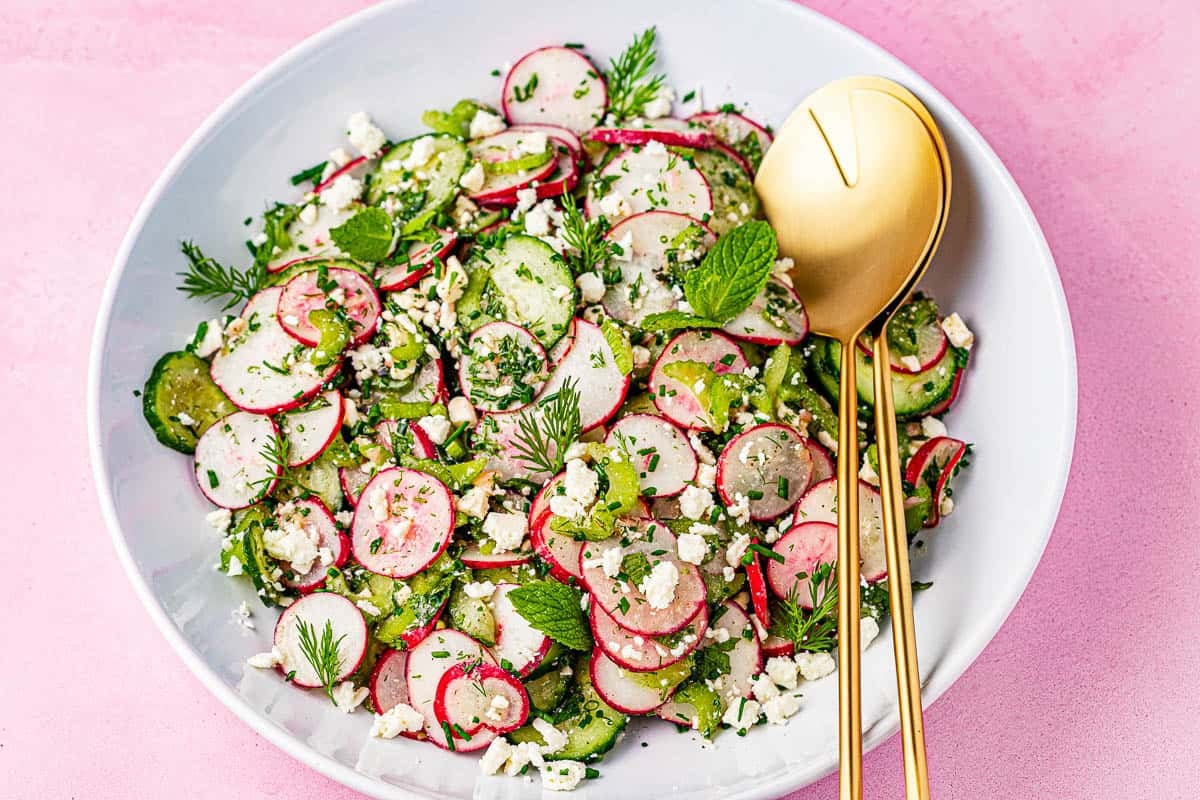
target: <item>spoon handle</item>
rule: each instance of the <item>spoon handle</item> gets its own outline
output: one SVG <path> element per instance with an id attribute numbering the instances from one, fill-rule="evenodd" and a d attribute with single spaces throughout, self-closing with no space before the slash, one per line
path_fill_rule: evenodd
<path id="1" fill-rule="evenodd" d="M 838 608 L 840 800 L 862 800 L 862 758 L 860 652 L 860 587 L 857 400 L 855 343 L 852 339 L 842 343 L 840 362 L 839 423 L 837 474 L 838 498 L 838 554 L 837 562 Z"/>
<path id="2" fill-rule="evenodd" d="M 926 756 L 920 683 L 913 616 L 910 569 L 898 446 L 889 354 L 886 333 L 875 336 L 873 358 L 873 378 L 878 459 L 884 535 L 890 603 L 907 800 L 928 800 L 930 796 Z"/>

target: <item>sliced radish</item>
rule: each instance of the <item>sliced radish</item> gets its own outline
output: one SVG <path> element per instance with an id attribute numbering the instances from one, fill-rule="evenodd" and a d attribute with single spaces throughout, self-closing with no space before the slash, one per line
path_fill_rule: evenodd
<path id="1" fill-rule="evenodd" d="M 313 259 L 319 257 L 325 258 L 343 255 L 332 241 L 330 231 L 346 222 L 363 208 L 362 204 L 354 203 L 344 208 L 336 210 L 322 203 L 318 203 L 314 206 L 316 213 L 311 223 L 298 219 L 288 226 L 287 234 L 291 241 L 290 246 L 271 258 L 267 265 L 268 272 L 277 273 L 299 262 Z"/>
<path id="2" fill-rule="evenodd" d="M 388 649 L 379 658 L 371 674 L 368 685 L 372 702 L 378 715 L 384 714 L 401 703 L 410 704 L 406 674 L 408 651 Z M 401 735 L 414 739 L 421 738 L 418 733 L 404 731 Z"/>
<path id="3" fill-rule="evenodd" d="M 502 108 L 507 119 L 514 124 L 542 123 L 562 126 L 578 134 L 588 130 L 598 123 L 607 108 L 607 90 L 599 71 L 580 53 L 570 48 L 554 46 L 537 49 L 523 56 L 508 72 L 502 94 Z"/>
<path id="4" fill-rule="evenodd" d="M 707 220 L 713 210 L 712 195 L 707 181 L 701 172 L 685 159 L 659 146 L 624 150 L 601 171 L 597 185 L 606 185 L 605 195 L 614 194 L 626 202 L 633 213 L 655 210 L 671 211 L 686 214 L 702 221 Z M 602 198 L 589 191 L 585 208 L 590 217 L 604 216 Z"/>
<path id="5" fill-rule="evenodd" d="M 516 191 L 530 186 L 535 181 L 540 181 L 547 178 L 554 173 L 558 165 L 555 157 L 534 168 L 512 172 L 489 171 L 481 188 L 468 196 L 477 203 L 502 205 L 516 200 Z M 489 141 L 493 136 L 473 143 L 468 147 L 477 160 L 496 164 L 495 150 Z M 495 135 L 506 138 L 508 131 Z"/>
<path id="6" fill-rule="evenodd" d="M 486 554 L 481 551 L 478 545 L 473 544 L 467 547 L 460 555 L 460 559 L 465 566 L 474 569 L 480 569 L 503 568 L 519 566 L 528 562 L 532 557 L 532 552 L 524 550 L 494 554 Z"/>
<path id="7" fill-rule="evenodd" d="M 339 433 L 344 417 L 344 404 L 342 396 L 335 390 L 323 394 L 313 408 L 290 412 L 284 416 L 282 427 L 288 442 L 288 466 L 293 467 L 302 466 L 316 459 L 329 445 Z"/>
<path id="8" fill-rule="evenodd" d="M 886 560 L 884 548 L 880 492 L 860 479 L 858 500 L 859 514 L 859 540 L 862 579 L 872 582 L 882 580 L 887 574 Z M 837 524 L 837 491 L 836 478 L 829 478 L 811 486 L 797 505 L 794 516 L 795 524 L 813 521 Z"/>
<path id="9" fill-rule="evenodd" d="M 827 449 L 814 438 L 805 439 L 805 444 L 809 452 L 812 462 L 812 474 L 810 478 L 809 487 L 836 475 L 836 469 L 834 459 Z"/>
<path id="10" fill-rule="evenodd" d="M 578 183 L 581 173 L 579 162 L 579 155 L 564 142 L 556 137 L 552 137 L 551 141 L 555 143 L 558 153 L 556 157 L 554 170 L 544 177 L 537 180 L 537 185 L 527 187 L 534 189 L 537 200 L 561 196 L 573 190 Z M 486 201 L 489 206 L 515 206 L 519 203 L 517 192 L 524 187 L 518 186 L 490 197 Z M 541 126 L 521 126 L 529 129 Z"/>
<path id="11" fill-rule="evenodd" d="M 540 515 L 530 529 L 530 541 L 538 555 L 550 566 L 551 575 L 561 582 L 582 581 L 582 574 L 579 567 L 579 559 L 584 543 L 567 534 L 555 531 L 550 525 L 555 516 L 547 510 Z"/>
<path id="12" fill-rule="evenodd" d="M 802 341 L 810 328 L 803 304 L 794 290 L 779 280 L 771 280 L 747 308 L 723 326 L 723 330 L 736 338 L 762 345 L 775 346 L 780 344 L 797 345 Z"/>
<path id="13" fill-rule="evenodd" d="M 359 272 L 349 269 L 332 267 L 325 270 L 310 270 L 299 273 L 285 284 L 279 299 L 278 312 L 280 322 L 285 331 L 298 341 L 311 347 L 318 346 L 321 332 L 309 321 L 309 313 L 315 310 L 335 306 L 343 310 L 349 323 L 352 346 L 356 346 L 371 338 L 379 326 L 381 304 L 372 282 Z"/>
<path id="14" fill-rule="evenodd" d="M 475 407 L 485 411 L 517 410 L 529 404 L 548 377 L 548 361 L 546 352 L 535 336 L 527 330 L 509 322 L 497 321 L 482 325 L 471 334 L 459 360 L 459 379 L 463 393 Z"/>
<path id="15" fill-rule="evenodd" d="M 575 322 L 575 340 L 568 353 L 555 368 L 539 396 L 543 399 L 558 391 L 570 380 L 579 395 L 580 422 L 584 433 L 597 427 L 614 415 L 627 395 L 631 379 L 617 367 L 612 351 L 599 326 L 578 318 Z"/>
<path id="16" fill-rule="evenodd" d="M 772 143 L 772 136 L 763 126 L 739 114 L 728 112 L 704 112 L 692 116 L 688 120 L 700 123 L 708 127 L 720 142 L 734 152 L 751 175 L 756 171 L 763 156 Z"/>
<path id="17" fill-rule="evenodd" d="M 280 325 L 276 313 L 283 287 L 272 287 L 258 292 L 247 304 L 240 317 L 245 321 L 245 330 L 214 356 L 210 370 L 211 377 L 233 403 L 242 410 L 265 414 L 275 414 L 303 406 L 319 392 L 323 384 L 334 376 L 341 366 L 338 360 L 322 370 L 315 367 L 311 361 L 312 350 L 300 346 Z"/>
<path id="18" fill-rule="evenodd" d="M 314 187 L 313 193 L 318 195 L 332 184 L 340 177 L 347 175 L 361 180 L 372 168 L 372 160 L 364 156 L 359 156 L 335 170 L 329 176 Z"/>
<path id="19" fill-rule="evenodd" d="M 610 316 L 632 325 L 640 325 L 648 314 L 676 310 L 682 295 L 668 284 L 665 278 L 668 272 L 676 273 L 697 262 L 717 238 L 706 225 L 684 214 L 658 210 L 644 212 L 624 219 L 610 230 L 606 238 L 628 251 L 610 261 L 610 266 L 620 270 L 620 280 L 607 288 L 602 303 Z"/>
<path id="20" fill-rule="evenodd" d="M 499 659 L 507 660 L 521 676 L 525 677 L 542 662 L 552 642 L 545 634 L 535 628 L 517 612 L 508 596 L 509 592 L 517 588 L 517 584 L 499 584 L 492 598 L 492 609 L 496 624 L 497 638 L 494 653 Z"/>
<path id="21" fill-rule="evenodd" d="M 946 411 L 953 405 L 957 398 L 961 389 L 962 381 L 966 370 L 959 366 L 956 371 L 948 396 L 945 399 L 929 409 L 925 414 L 930 416 L 943 414 Z"/>
<path id="22" fill-rule="evenodd" d="M 438 687 L 444 674 L 458 664 L 467 665 L 477 663 L 495 664 L 494 658 L 480 643 L 463 633 L 448 629 L 436 630 L 409 651 L 406 666 L 406 679 L 409 704 L 423 715 L 425 722 L 425 735 L 443 749 L 449 747 L 444 731 L 436 716 L 434 708 L 438 692 Z M 477 737 L 485 746 L 492 737 L 481 735 L 471 739 L 474 744 Z"/>
<path id="23" fill-rule="evenodd" d="M 817 602 L 824 596 L 823 587 L 814 585 L 812 576 L 818 565 L 836 563 L 838 550 L 838 532 L 836 524 L 808 521 L 796 525 L 786 532 L 773 546 L 774 551 L 783 557 L 783 561 L 770 560 L 767 567 L 767 577 L 772 590 L 778 596 L 786 599 L 794 592 L 799 605 L 807 610 L 813 608 L 813 591 L 817 589 Z"/>
<path id="24" fill-rule="evenodd" d="M 417 284 L 428 274 L 439 260 L 444 260 L 451 252 L 458 240 L 458 235 L 453 230 L 433 228 L 437 238 L 430 242 L 420 241 L 411 243 L 407 248 L 405 257 L 395 265 L 383 269 L 377 277 L 380 291 L 401 291 Z"/>
<path id="25" fill-rule="evenodd" d="M 519 432 L 523 415 L 527 415 L 534 425 L 539 425 L 541 419 L 539 406 L 535 406 L 517 411 L 491 413 L 483 415 L 475 428 L 473 441 L 478 451 L 487 456 L 485 470 L 494 472 L 499 480 L 504 481 L 521 478 L 537 484 L 551 477 L 550 473 L 538 469 L 525 458 L 520 449 Z"/>
<path id="26" fill-rule="evenodd" d="M 782 424 L 767 423 L 746 430 L 731 439 L 718 457 L 716 483 L 718 492 L 726 506 L 736 505 L 739 495 L 747 498 L 751 518 L 757 521 L 771 520 L 783 514 L 797 502 L 809 485 L 812 466 L 811 456 L 800 435 L 793 429 Z"/>
<path id="27" fill-rule="evenodd" d="M 760 557 L 756 552 L 750 551 L 750 563 L 746 565 L 747 581 L 753 612 L 765 629 L 771 625 L 771 618 L 767 592 L 767 588 Z M 751 541 L 757 545 L 758 541 L 756 536 Z"/>
<path id="28" fill-rule="evenodd" d="M 550 349 L 547 354 L 549 362 L 552 366 L 558 366 L 570 351 L 574 344 L 576 333 L 576 320 L 578 319 L 573 317 L 569 323 L 566 331 L 562 337 Z"/>
<path id="29" fill-rule="evenodd" d="M 762 671 L 762 650 L 758 634 L 750 618 L 736 602 L 726 601 L 713 612 L 710 619 L 710 631 L 702 647 L 707 647 L 722 640 L 732 640 L 738 642 L 728 653 L 730 672 L 721 678 L 720 693 L 727 702 L 733 698 L 750 696 L 752 689 L 752 678 Z M 716 633 L 723 630 L 724 634 Z"/>
<path id="30" fill-rule="evenodd" d="M 372 475 L 364 472 L 358 467 L 341 467 L 339 471 L 339 481 L 348 502 L 352 508 L 357 505 L 362 489 L 371 479 Z"/>
<path id="31" fill-rule="evenodd" d="M 795 647 L 793 642 L 787 639 L 777 636 L 769 634 L 766 639 L 761 643 L 762 650 L 764 658 L 781 657 L 791 657 L 795 652 Z"/>
<path id="32" fill-rule="evenodd" d="M 423 641 L 436 629 L 440 619 L 448 603 L 448 595 L 434 614 L 424 625 L 404 631 L 399 637 L 401 645 L 409 651 Z"/>
<path id="33" fill-rule="evenodd" d="M 595 642 L 616 665 L 631 672 L 648 672 L 661 669 L 683 660 L 701 643 L 708 626 L 707 605 L 701 605 L 695 617 L 678 632 L 662 637 L 646 637 L 623 628 L 616 620 L 593 601 L 589 610 L 591 628 Z"/>
<path id="34" fill-rule="evenodd" d="M 609 547 L 620 546 L 615 542 L 598 543 L 586 542 L 580 552 L 580 569 L 583 579 L 597 603 L 624 628 L 641 635 L 659 636 L 673 633 L 685 627 L 706 601 L 706 588 L 696 566 L 678 560 L 676 538 L 662 523 L 652 520 L 644 520 L 627 530 L 624 537 L 632 541 L 622 549 L 623 555 L 638 553 L 644 554 L 652 568 L 662 561 L 674 564 L 679 576 L 672 601 L 663 609 L 653 609 L 640 589 L 626 581 L 610 577 L 604 572 L 601 561 L 601 552 Z"/>
<path id="35" fill-rule="evenodd" d="M 536 132 L 544 133 L 550 138 L 559 142 L 564 145 L 576 161 L 583 157 L 583 145 L 579 136 L 576 132 L 562 126 L 543 123 L 527 123 L 529 124 L 512 125 L 508 130 L 521 133 Z"/>
<path id="36" fill-rule="evenodd" d="M 398 402 L 426 402 L 435 403 L 448 401 L 448 393 L 445 382 L 442 362 L 438 357 L 423 364 L 414 376 L 412 388 L 395 398 Z"/>
<path id="37" fill-rule="evenodd" d="M 949 345 L 949 340 L 941 326 L 935 320 L 932 324 L 922 325 L 917 329 L 916 336 L 917 353 L 910 356 L 902 356 L 893 348 L 889 348 L 889 361 L 893 372 L 905 374 L 915 374 L 931 368 L 944 357 Z M 856 340 L 858 351 L 870 357 L 873 353 L 872 345 L 863 336 Z"/>
<path id="38" fill-rule="evenodd" d="M 356 559 L 372 572 L 396 578 L 405 578 L 416 574 L 436 560 L 449 543 L 455 522 L 454 500 L 448 488 L 437 479 L 424 473 L 404 468 L 390 468 L 377 473 L 363 489 L 351 526 L 353 551 Z"/>
<path id="39" fill-rule="evenodd" d="M 437 459 L 437 452 L 436 445 L 418 421 L 409 424 L 409 432 L 413 438 L 412 455 L 419 459 Z M 387 421 L 397 425 L 396 421 L 387 420 L 380 423 L 382 427 Z"/>
<path id="40" fill-rule="evenodd" d="M 695 148 L 710 148 L 716 144 L 716 137 L 705 125 L 674 118 L 663 118 L 654 120 L 642 120 L 638 123 L 619 128 L 599 127 L 587 132 L 584 138 L 590 141 L 608 144 L 640 146 L 655 140 L 665 145 Z"/>
<path id="41" fill-rule="evenodd" d="M 338 656 L 336 674 L 331 677 L 334 682 L 341 681 L 356 672 L 366 652 L 368 641 L 368 630 L 362 613 L 351 601 L 340 595 L 328 591 L 301 596 L 283 611 L 274 630 L 274 644 L 282 656 L 281 669 L 292 676 L 291 680 L 296 685 L 309 688 L 323 686 L 325 682 L 306 655 L 302 642 L 310 637 L 319 646 L 329 628 Z"/>
<path id="42" fill-rule="evenodd" d="M 240 411 L 232 413 L 210 426 L 197 441 L 194 454 L 196 480 L 200 489 L 211 502 L 224 508 L 237 509 L 251 505 L 272 491 L 282 470 L 281 466 L 273 463 L 263 455 L 278 434 L 278 429 L 270 417 Z"/>
<path id="43" fill-rule="evenodd" d="M 462 751 L 479 749 L 475 742 L 475 734 L 482 729 L 501 735 L 521 727 L 528 719 L 530 702 L 524 686 L 507 671 L 493 664 L 478 662 L 456 663 L 441 676 L 434 701 L 434 714 L 439 723 L 449 727 L 455 740 L 455 748 Z"/>
<path id="44" fill-rule="evenodd" d="M 660 416 L 648 414 L 634 414 L 620 418 L 613 426 L 604 440 L 607 445 L 623 449 L 638 471 L 641 494 L 645 497 L 659 497 L 675 495 L 683 491 L 687 484 L 695 480 L 699 462 L 685 434 L 674 424 Z"/>
<path id="45" fill-rule="evenodd" d="M 649 389 L 655 405 L 664 416 L 682 427 L 698 430 L 711 430 L 711 426 L 697 397 L 699 387 L 687 385 L 666 375 L 663 369 L 667 364 L 680 361 L 696 361 L 706 365 L 718 375 L 729 373 L 740 373 L 749 366 L 739 346 L 723 333 L 704 330 L 681 332 L 668 342 L 654 366 L 649 377 Z"/>
<path id="46" fill-rule="evenodd" d="M 651 685 L 634 677 L 639 674 L 627 671 L 608 658 L 599 647 L 593 650 L 589 666 L 591 680 L 594 688 L 604 701 L 613 708 L 623 713 L 637 715 L 650 713 L 667 701 L 678 685 L 671 685 L 664 687 Z"/>
<path id="47" fill-rule="evenodd" d="M 905 474 L 905 480 L 914 486 L 924 483 L 928 484 L 930 477 L 935 476 L 931 487 L 933 500 L 930 512 L 924 523 L 925 527 L 935 527 L 939 520 L 942 502 L 948 497 L 949 484 L 966 452 L 967 446 L 965 442 L 948 437 L 941 436 L 928 440 L 909 461 Z"/>
<path id="48" fill-rule="evenodd" d="M 281 580 L 284 585 L 296 589 L 302 593 L 308 593 L 324 586 L 329 568 L 344 566 L 350 554 L 349 537 L 340 531 L 333 516 L 323 502 L 314 496 L 306 499 L 291 501 L 303 519 L 303 528 L 316 534 L 317 538 L 318 556 L 306 574 L 297 576 L 284 576 Z"/>

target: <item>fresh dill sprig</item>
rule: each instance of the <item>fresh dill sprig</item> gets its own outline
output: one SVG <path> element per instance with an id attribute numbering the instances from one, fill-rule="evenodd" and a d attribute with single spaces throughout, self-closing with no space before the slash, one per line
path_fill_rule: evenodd
<path id="1" fill-rule="evenodd" d="M 608 221 L 602 215 L 592 219 L 586 218 L 572 196 L 568 193 L 562 197 L 562 218 L 560 234 L 566 248 L 565 258 L 576 275 L 595 270 L 604 270 L 614 253 L 616 244 L 605 237 L 609 229 Z"/>
<path id="2" fill-rule="evenodd" d="M 646 103 L 653 101 L 663 87 L 665 76 L 661 74 L 651 76 L 650 71 L 656 63 L 656 27 L 651 27 L 638 35 L 617 58 L 613 59 L 605 76 L 609 94 L 609 112 L 619 122 L 643 115 Z"/>
<path id="3" fill-rule="evenodd" d="M 183 241 L 180 249 L 189 261 L 188 269 L 178 274 L 184 279 L 177 288 L 193 298 L 210 299 L 230 297 L 223 310 L 231 308 L 241 301 L 247 300 L 261 289 L 266 279 L 265 265 L 255 264 L 243 272 L 221 264 L 207 255 L 193 242 Z"/>
<path id="4" fill-rule="evenodd" d="M 300 646 L 302 653 L 313 669 L 321 682 L 330 701 L 336 703 L 333 696 L 333 684 L 341 673 L 342 660 L 339 650 L 340 643 L 345 638 L 344 634 L 335 641 L 331 621 L 326 621 L 319 640 L 316 635 L 315 627 L 302 618 L 297 624 Z"/>
<path id="5" fill-rule="evenodd" d="M 811 576 L 810 591 L 811 610 L 805 610 L 800 606 L 795 588 L 778 604 L 771 628 L 771 632 L 793 642 L 795 649 L 812 652 L 830 651 L 836 644 L 838 608 L 838 589 L 834 563 L 817 565 Z"/>
<path id="6" fill-rule="evenodd" d="M 579 405 L 580 395 L 575 381 L 568 379 L 558 391 L 520 412 L 512 445 L 515 454 L 539 471 L 556 473 L 564 467 L 566 450 L 578 439 L 582 432 Z"/>

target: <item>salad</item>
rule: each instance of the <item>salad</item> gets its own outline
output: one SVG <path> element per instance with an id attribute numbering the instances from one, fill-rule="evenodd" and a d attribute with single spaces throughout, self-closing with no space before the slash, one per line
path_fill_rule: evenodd
<path id="1" fill-rule="evenodd" d="M 161 356 L 144 386 L 144 416 L 162 444 L 193 456 L 198 489 L 217 507 L 206 518 L 220 535 L 219 570 L 248 585 L 277 616 L 273 648 L 247 660 L 300 688 L 321 690 L 341 711 L 371 710 L 373 736 L 415 738 L 458 753 L 479 752 L 485 774 L 540 772 L 545 789 L 572 790 L 617 742 L 633 716 L 653 716 L 709 739 L 786 721 L 801 709 L 803 684 L 833 673 L 837 631 L 835 438 L 840 345 L 809 333 L 805 311 L 753 189 L 753 174 L 771 141 L 770 131 L 730 106 L 679 117 L 671 113 L 701 100 L 691 91 L 679 101 L 655 66 L 655 31 L 650 28 L 602 70 L 575 45 L 543 47 L 504 71 L 498 106 L 467 99 L 421 117 L 429 131 L 394 141 L 363 112 L 346 121 L 347 147 L 292 177 L 298 197 L 267 209 L 248 240 L 248 267 L 226 266 L 185 242 L 181 291 L 225 307 L 200 325 L 184 349 Z M 910 538 L 954 511 L 953 476 L 968 463 L 969 445 L 948 436 L 941 418 L 958 396 L 974 337 L 957 314 L 944 315 L 930 297 L 914 296 L 888 327 Z M 863 642 L 873 639 L 888 608 L 875 445 L 866 429 L 859 435 Z M 872 405 L 870 350 L 860 346 L 858 400 L 866 416 Z M 233 616 L 253 627 L 245 602 Z"/>

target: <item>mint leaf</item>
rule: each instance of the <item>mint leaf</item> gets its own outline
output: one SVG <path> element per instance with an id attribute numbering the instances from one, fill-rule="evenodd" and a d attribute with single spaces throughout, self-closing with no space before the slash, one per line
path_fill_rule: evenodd
<path id="1" fill-rule="evenodd" d="M 581 606 L 583 595 L 578 589 L 552 581 L 535 581 L 511 590 L 507 596 L 517 612 L 535 628 L 569 649 L 587 652 L 593 645 L 588 624 Z"/>
<path id="2" fill-rule="evenodd" d="M 629 375 L 633 368 L 633 353 L 629 338 L 616 322 L 608 317 L 604 317 L 601 324 L 601 331 L 613 355 L 615 366 L 625 375 Z"/>
<path id="3" fill-rule="evenodd" d="M 361 261 L 376 262 L 383 260 L 391 250 L 394 232 L 390 216 L 382 208 L 368 208 L 356 214 L 341 225 L 331 229 L 330 234 L 336 246 L 351 258 Z"/>
<path id="4" fill-rule="evenodd" d="M 756 220 L 744 224 L 719 238 L 698 267 L 687 272 L 684 277 L 685 296 L 697 315 L 722 325 L 747 308 L 764 287 L 771 274 L 778 251 L 776 236 L 767 222 Z"/>
<path id="5" fill-rule="evenodd" d="M 648 314 L 640 324 L 641 328 L 648 331 L 670 331 L 688 328 L 720 328 L 721 324 L 706 318 L 678 311 L 669 311 Z"/>

